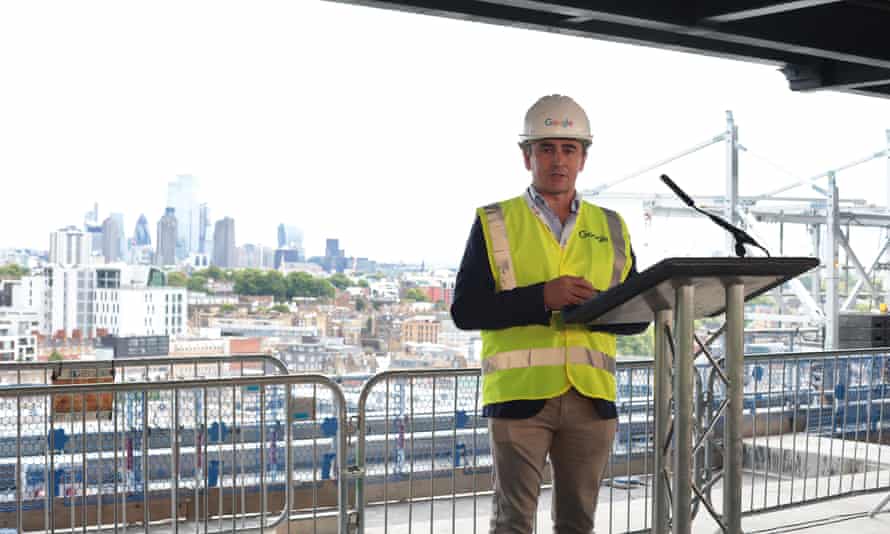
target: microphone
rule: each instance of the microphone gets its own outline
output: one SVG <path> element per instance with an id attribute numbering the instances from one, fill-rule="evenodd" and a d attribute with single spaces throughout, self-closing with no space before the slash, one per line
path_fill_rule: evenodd
<path id="1" fill-rule="evenodd" d="M 694 208 L 696 207 L 694 202 L 672 179 L 665 174 L 662 174 L 660 178 L 674 193 L 678 197 L 686 204 L 690 207 Z"/>
<path id="2" fill-rule="evenodd" d="M 707 217 L 713 222 L 731 234 L 735 241 L 735 252 L 738 257 L 745 257 L 746 253 L 744 245 L 747 244 L 759 248 L 769 257 L 770 255 L 768 251 L 751 237 L 748 233 L 741 229 L 734 226 L 723 219 L 705 211 L 696 206 L 693 200 L 669 177 L 665 174 L 661 174 L 660 178 L 673 192 L 680 199 L 687 205 L 696 211 Z"/>

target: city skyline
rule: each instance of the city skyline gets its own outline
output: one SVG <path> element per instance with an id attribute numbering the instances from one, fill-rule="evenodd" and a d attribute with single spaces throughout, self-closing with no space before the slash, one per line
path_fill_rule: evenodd
<path id="1" fill-rule="evenodd" d="M 180 221 L 175 207 L 168 206 L 163 209 L 163 214 L 156 219 L 155 230 L 151 230 L 149 219 L 143 211 L 136 219 L 135 228 L 131 237 L 126 234 L 125 226 L 126 214 L 116 212 L 110 214 L 101 220 L 101 224 L 93 224 L 93 217 L 98 217 L 101 212 L 99 203 L 95 202 L 85 218 L 83 228 L 78 228 L 74 225 L 67 225 L 61 228 L 75 228 L 88 234 L 95 227 L 100 233 L 98 247 L 92 251 L 101 256 L 109 257 L 105 250 L 111 246 L 102 227 L 113 221 L 120 248 L 116 250 L 113 261 L 127 260 L 126 253 L 136 247 L 151 247 L 155 243 L 155 250 L 162 246 L 160 225 L 165 217 L 173 217 L 177 223 L 175 243 L 181 234 L 178 228 Z M 319 254 L 306 255 L 303 246 L 303 232 L 297 225 L 280 223 L 268 233 L 275 232 L 275 237 L 265 241 L 253 242 L 235 241 L 235 248 L 247 246 L 267 246 L 274 249 L 277 242 L 277 249 L 290 249 L 300 252 L 300 258 L 323 257 L 327 254 L 327 250 L 319 251 Z M 207 250 L 195 251 L 202 254 L 213 255 L 213 242 L 211 238 Z M 43 250 L 49 253 L 50 247 L 30 246 L 14 248 L 25 248 L 33 250 Z M 213 224 L 226 220 L 235 220 L 227 216 L 214 221 Z M 325 248 L 332 239 L 337 242 L 337 238 L 325 237 Z M 207 213 L 206 204 L 199 204 L 203 214 Z M 56 229 L 47 231 L 50 235 L 60 229 Z M 175 262 L 161 264 L 172 266 Z"/>
<path id="2" fill-rule="evenodd" d="M 261 7 L 222 4 L 157 2 L 149 11 L 105 1 L 77 7 L 58 2 L 50 14 L 26 2 L 0 6 L 0 48 L 28 51 L 0 58 L 10 83 L 0 86 L 0 142 L 4 148 L 0 171 L 14 200 L 0 215 L 0 248 L 45 248 L 47 233 L 83 220 L 84 207 L 95 201 L 127 215 L 126 229 L 144 212 L 152 229 L 166 206 L 166 184 L 180 174 L 199 176 L 211 223 L 227 215 L 237 220 L 239 242 L 275 245 L 273 231 L 282 221 L 302 227 L 307 256 L 323 251 L 325 238 L 338 237 L 352 255 L 386 260 L 457 266 L 477 207 L 521 193 L 529 180 L 516 145 L 525 109 L 543 93 L 569 94 L 586 107 L 593 123 L 594 143 L 578 189 L 588 189 L 707 140 L 723 130 L 725 110 L 733 110 L 745 148 L 740 164 L 742 194 L 759 194 L 774 186 L 852 161 L 885 148 L 890 116 L 889 101 L 838 93 L 794 94 L 774 67 L 560 35 L 319 2 L 270 2 Z M 693 195 L 721 194 L 724 187 L 723 151 L 718 146 L 623 184 L 621 191 L 669 193 L 656 179 L 660 171 L 670 174 Z M 700 251 L 671 238 L 689 226 L 676 220 L 646 229 L 640 203 L 609 203 L 627 218 L 634 243 L 649 243 L 640 260 Z M 841 174 L 838 181 L 842 196 L 882 203 L 886 200 L 886 170 L 880 161 Z M 804 186 L 789 193 L 816 198 L 819 194 Z M 218 24 L 203 24 L 210 12 Z M 539 72 L 534 65 L 547 65 L 549 74 Z M 160 41 L 154 37 L 159 30 L 169 37 Z M 460 29 L 461 41 L 450 38 Z"/>

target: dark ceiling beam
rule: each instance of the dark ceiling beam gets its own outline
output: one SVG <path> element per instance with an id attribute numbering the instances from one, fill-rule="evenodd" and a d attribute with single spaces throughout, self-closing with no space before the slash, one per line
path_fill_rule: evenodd
<path id="1" fill-rule="evenodd" d="M 847 3 L 855 5 L 872 9 L 876 9 L 886 11 L 890 11 L 890 3 L 887 2 L 887 0 L 846 0 Z"/>
<path id="2" fill-rule="evenodd" d="M 878 42 L 863 39 L 868 35 L 890 26 L 890 15 L 883 11 L 833 1 L 811 0 L 805 4 L 811 9 L 803 9 L 778 11 L 762 19 L 740 19 L 730 23 L 703 22 L 693 10 L 693 3 L 652 0 L 546 0 L 487 0 L 465 1 L 453 0 L 446 2 L 428 0 L 410 2 L 452 9 L 451 4 L 462 4 L 470 12 L 482 6 L 500 6 L 506 9 L 517 9 L 533 14 L 560 14 L 563 27 L 584 29 L 587 22 L 605 22 L 635 28 L 700 37 L 763 49 L 767 48 L 829 60 L 890 68 L 890 46 L 886 46 L 882 39 Z M 780 4 L 797 4 L 797 2 L 773 2 L 734 2 L 729 5 L 774 6 Z M 856 31 L 834 31 L 838 28 L 856 28 Z M 725 2 L 708 2 L 724 8 Z M 572 10 L 572 16 L 563 15 L 567 10 Z"/>
<path id="3" fill-rule="evenodd" d="M 890 67 L 890 47 L 883 45 L 884 27 L 890 27 L 890 10 L 871 9 L 873 0 L 746 1 L 739 0 L 686 2 L 658 0 L 328 0 L 334 1 L 550 32 L 778 65 L 791 65 L 786 73 L 794 90 L 834 89 L 857 94 L 886 94 L 885 84 Z M 736 15 L 732 21 L 702 20 L 702 16 L 719 17 Z M 753 9 L 772 9 L 771 13 L 754 18 Z M 718 6 L 709 12 L 702 12 L 702 6 Z"/>
<path id="4" fill-rule="evenodd" d="M 748 1 L 724 2 L 707 2 L 706 12 L 699 12 L 702 21 L 714 23 L 724 23 L 771 15 L 829 4 L 838 3 L 842 0 L 812 0 L 774 1 L 752 2 Z"/>
<path id="5" fill-rule="evenodd" d="M 797 91 L 808 91 L 822 89 L 840 90 L 859 89 L 890 84 L 890 70 L 847 63 L 824 62 L 819 64 L 788 64 L 781 69 L 788 81 L 791 89 Z"/>
<path id="6" fill-rule="evenodd" d="M 842 90 L 845 92 L 861 96 L 878 97 L 890 100 L 890 84 L 886 85 L 858 89 Z"/>

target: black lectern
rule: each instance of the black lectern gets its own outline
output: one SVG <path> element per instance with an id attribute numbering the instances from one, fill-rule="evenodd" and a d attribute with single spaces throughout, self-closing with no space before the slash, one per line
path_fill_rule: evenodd
<path id="1" fill-rule="evenodd" d="M 706 499 L 690 478 L 693 453 L 701 445 L 693 443 L 692 397 L 693 393 L 693 320 L 726 313 L 725 366 L 720 373 L 726 382 L 727 400 L 724 416 L 723 516 L 715 518 L 729 534 L 741 534 L 741 478 L 742 458 L 741 433 L 744 369 L 744 302 L 802 274 L 819 265 L 818 258 L 759 258 L 672 258 L 663 260 L 627 282 L 602 293 L 583 304 L 562 312 L 565 323 L 612 324 L 655 321 L 655 484 L 652 513 L 654 534 L 664 534 L 671 523 L 673 534 L 689 534 L 691 530 L 692 493 Z M 674 393 L 672 477 L 667 476 L 665 455 L 670 448 L 671 430 L 670 408 L 671 388 Z M 670 383 L 669 356 L 674 352 L 673 384 Z M 669 523 L 668 480 L 671 484 L 672 519 Z M 706 507 L 711 514 L 713 508 L 707 503 Z M 673 322 L 673 339 L 669 333 Z"/>

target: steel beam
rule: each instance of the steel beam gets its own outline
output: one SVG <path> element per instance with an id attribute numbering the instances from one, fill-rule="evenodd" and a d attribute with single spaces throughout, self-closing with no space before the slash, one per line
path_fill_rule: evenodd
<path id="1" fill-rule="evenodd" d="M 812 210 L 808 213 L 790 213 L 786 211 L 776 212 L 754 208 L 751 213 L 758 221 L 766 223 L 776 223 L 780 222 L 813 225 L 823 224 L 827 216 L 827 210 Z M 873 211 L 864 210 L 858 211 L 846 210 L 837 212 L 836 219 L 839 225 L 849 225 L 860 227 L 876 227 L 885 228 L 890 226 L 890 214 L 880 214 Z"/>
<path id="2" fill-rule="evenodd" d="M 730 224 L 737 226 L 740 220 L 736 212 L 738 205 L 739 176 L 738 141 L 738 128 L 734 121 L 732 111 L 726 111 L 727 128 L 725 136 L 726 140 L 726 198 L 727 202 L 724 208 L 724 217 Z M 728 256 L 734 256 L 734 237 L 727 232 L 725 236 L 725 249 Z"/>
<path id="3" fill-rule="evenodd" d="M 890 129 L 885 131 L 886 152 L 887 156 L 886 163 L 886 175 L 885 208 L 890 215 Z M 885 284 L 887 291 L 884 302 L 890 303 L 890 279 L 888 279 L 888 283 Z M 890 242 L 890 226 L 889 224 L 885 231 L 885 233 L 887 242 Z M 884 257 L 886 262 L 890 262 L 890 251 L 887 251 L 886 244 L 885 245 L 885 251 L 886 255 Z M 878 259 L 882 256 L 879 254 Z M 890 273 L 888 273 L 888 277 L 890 277 Z"/>
<path id="4" fill-rule="evenodd" d="M 869 269 L 865 277 L 860 278 L 849 293 L 848 297 L 841 307 L 841 310 L 847 310 L 855 299 L 858 293 L 868 278 L 871 286 L 870 279 L 885 253 L 890 249 L 890 236 L 887 236 L 882 247 L 879 251 Z M 873 294 L 876 294 L 874 288 L 872 288 Z"/>
<path id="5" fill-rule="evenodd" d="M 714 3 L 708 3 L 708 6 L 720 7 L 721 13 L 706 16 L 703 20 L 709 22 L 724 23 L 771 15 L 828 4 L 837 3 L 841 0 L 794 0 L 796 1 L 744 2 L 735 2 L 736 6 L 728 8 L 726 2 Z"/>
<path id="6" fill-rule="evenodd" d="M 655 162 L 624 176 L 617 179 L 611 180 L 590 190 L 582 191 L 582 196 L 587 197 L 592 197 L 598 195 L 610 188 L 641 175 L 645 173 L 658 168 L 708 147 L 723 141 L 726 137 L 726 131 L 712 138 L 664 159 Z"/>
<path id="7" fill-rule="evenodd" d="M 854 267 L 860 275 L 860 280 L 864 281 L 869 287 L 873 298 L 878 298 L 878 293 L 876 288 L 871 281 L 869 273 L 868 274 L 850 245 L 848 236 L 838 229 L 838 239 L 841 247 L 844 249 L 847 259 L 853 263 Z M 855 294 L 851 292 L 842 309 L 846 309 L 851 301 L 851 297 L 855 300 Z"/>
<path id="8" fill-rule="evenodd" d="M 796 64 L 789 64 L 780 69 L 788 81 L 790 88 L 795 91 L 825 90 L 823 89 L 844 90 L 857 89 L 890 84 L 890 71 L 884 68 L 840 62 L 818 63 L 804 65 Z"/>
<path id="9" fill-rule="evenodd" d="M 826 287 L 824 308 L 825 316 L 825 350 L 836 350 L 838 341 L 838 281 L 838 270 L 839 242 L 838 235 L 840 231 L 837 219 L 838 211 L 837 200 L 838 196 L 835 176 L 832 171 L 829 175 L 829 183 L 828 188 L 830 206 L 827 213 L 826 222 L 826 240 L 823 261 L 825 268 L 825 275 Z"/>
<path id="10" fill-rule="evenodd" d="M 886 157 L 890 154 L 890 148 L 881 151 L 853 161 L 826 172 L 820 173 L 811 177 L 797 181 L 766 193 L 761 196 L 765 199 L 774 196 L 796 187 L 814 182 L 826 177 L 831 173 L 835 173 L 855 167 L 859 165 L 879 158 Z"/>

